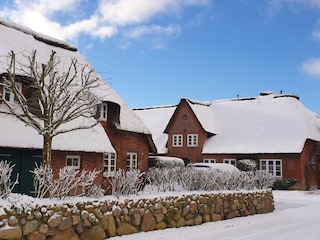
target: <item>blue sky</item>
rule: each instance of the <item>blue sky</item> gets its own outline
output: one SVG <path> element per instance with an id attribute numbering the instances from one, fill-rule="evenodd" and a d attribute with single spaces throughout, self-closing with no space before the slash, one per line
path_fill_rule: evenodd
<path id="1" fill-rule="evenodd" d="M 262 91 L 271 91 L 298 94 L 306 107 L 320 114 L 320 0 L 135 0 L 3 0 L 0 9 L 0 17 L 10 20 L 56 38 L 64 40 L 76 46 L 94 67 L 122 97 L 130 107 L 139 107 L 159 105 L 174 104 L 184 97 L 200 100 L 211 100 L 228 98 L 257 96 Z"/>

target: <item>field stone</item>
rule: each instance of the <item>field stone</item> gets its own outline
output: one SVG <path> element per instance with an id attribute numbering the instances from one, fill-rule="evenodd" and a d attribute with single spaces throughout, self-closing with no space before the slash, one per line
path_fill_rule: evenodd
<path id="1" fill-rule="evenodd" d="M 116 226 L 114 218 L 112 214 L 108 214 L 110 215 L 107 215 L 108 225 L 107 233 L 108 237 L 112 237 L 116 236 Z"/>
<path id="2" fill-rule="evenodd" d="M 105 231 L 99 226 L 94 226 L 91 228 L 85 229 L 83 233 L 80 236 L 80 240 L 105 240 L 107 236 L 106 235 Z"/>
<path id="3" fill-rule="evenodd" d="M 74 228 L 69 228 L 56 234 L 52 236 L 47 238 L 49 240 L 79 240 L 79 237 L 78 236 L 73 229 Z"/>
<path id="4" fill-rule="evenodd" d="M 23 235 L 27 235 L 37 230 L 37 229 L 40 224 L 41 223 L 36 220 L 30 220 L 32 221 L 28 221 L 23 227 Z"/>
<path id="5" fill-rule="evenodd" d="M 38 232 L 33 232 L 29 234 L 27 238 L 29 240 L 46 240 L 46 236 L 45 235 Z"/>
<path id="6" fill-rule="evenodd" d="M 145 232 L 154 230 L 155 228 L 155 224 L 156 224 L 154 216 L 149 212 L 148 212 L 144 214 L 141 226 L 141 230 Z"/>
<path id="7" fill-rule="evenodd" d="M 18 225 L 19 221 L 17 218 L 18 217 L 12 216 L 10 216 L 8 220 L 8 225 L 12 227 Z"/>
<path id="8" fill-rule="evenodd" d="M 3 229 L 1 229 L 0 234 L 0 239 L 21 239 L 22 235 L 22 229 L 18 226 L 14 226 L 16 227 L 7 227 Z"/>
<path id="9" fill-rule="evenodd" d="M 63 215 L 62 211 L 58 211 L 60 212 L 56 212 L 51 216 L 49 217 L 48 222 L 49 227 L 54 228 L 58 226 L 59 226 L 60 222 L 61 223 Z"/>
<path id="10" fill-rule="evenodd" d="M 137 228 L 136 228 L 130 224 L 126 223 L 121 223 L 117 228 L 117 233 L 119 236 L 132 234 L 137 233 L 138 233 L 138 232 Z"/>

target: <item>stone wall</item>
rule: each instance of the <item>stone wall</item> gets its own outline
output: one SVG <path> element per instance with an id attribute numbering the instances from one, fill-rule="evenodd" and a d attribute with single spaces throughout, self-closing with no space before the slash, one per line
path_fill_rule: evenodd
<path id="1" fill-rule="evenodd" d="M 247 192 L 185 195 L 181 196 L 162 197 L 151 199 L 147 198 L 137 200 L 127 199 L 123 201 L 112 200 L 75 203 L 70 203 L 37 206 L 24 210 L 18 209 L 12 206 L 11 209 L 4 209 L 0 211 L 0 239 L 57 240 L 102 240 L 110 237 L 131 234 L 143 231 L 151 231 L 159 229 L 172 228 L 177 228 L 188 226 L 199 225 L 206 222 L 216 221 L 257 214 L 272 212 L 274 209 L 274 205 L 272 191 L 258 191 L 256 192 Z"/>

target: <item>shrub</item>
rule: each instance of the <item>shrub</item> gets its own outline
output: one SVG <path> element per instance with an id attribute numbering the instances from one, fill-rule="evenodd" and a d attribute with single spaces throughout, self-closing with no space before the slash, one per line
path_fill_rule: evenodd
<path id="1" fill-rule="evenodd" d="M 6 198 L 12 191 L 16 184 L 20 183 L 18 181 L 19 175 L 18 173 L 16 179 L 13 183 L 11 180 L 11 177 L 13 169 L 15 165 L 13 164 L 12 166 L 7 160 L 4 160 L 0 161 L 0 198 Z"/>
<path id="2" fill-rule="evenodd" d="M 56 179 L 53 178 L 53 172 L 51 166 L 45 165 L 35 167 L 34 171 L 30 171 L 34 176 L 34 185 L 36 197 L 40 198 L 44 197 L 55 198 L 63 199 L 69 196 L 79 196 L 100 197 L 104 195 L 104 190 L 100 187 L 93 184 L 97 176 L 100 171 L 87 171 L 83 170 L 81 171 L 70 166 L 63 167 L 59 171 L 58 178 Z"/>
<path id="3" fill-rule="evenodd" d="M 242 171 L 248 172 L 252 171 L 256 171 L 257 169 L 257 161 L 253 159 L 241 159 L 237 161 L 237 168 Z"/>
<path id="4" fill-rule="evenodd" d="M 237 171 L 229 172 L 216 169 L 202 170 L 186 167 L 184 168 L 172 169 L 172 171 L 163 169 L 153 169 L 150 174 L 149 169 L 147 175 L 151 176 L 149 184 L 158 186 L 158 191 L 169 191 L 174 188 L 177 184 L 182 186 L 184 190 L 192 191 L 197 190 L 213 191 L 226 190 L 244 190 L 263 189 L 271 187 L 276 179 L 272 175 L 264 171 L 246 172 Z M 175 181 L 176 185 L 173 185 Z"/>
<path id="5" fill-rule="evenodd" d="M 177 185 L 179 185 L 181 178 L 180 180 L 181 173 L 184 168 L 184 167 L 160 168 L 158 168 L 154 167 L 149 169 L 146 173 L 146 178 L 149 184 L 150 185 L 155 186 L 158 192 L 172 191 L 176 190 Z"/>
<path id="6" fill-rule="evenodd" d="M 120 195 L 121 196 L 126 196 L 130 194 L 134 194 L 138 192 L 142 187 L 144 183 L 143 178 L 144 173 L 140 173 L 140 170 L 136 170 L 126 171 L 119 169 L 111 178 L 107 178 L 110 183 L 112 188 L 112 195 L 115 195 L 118 199 Z"/>
<path id="7" fill-rule="evenodd" d="M 272 187 L 272 189 L 277 190 L 287 190 L 292 186 L 298 182 L 298 180 L 297 179 L 289 178 L 280 178 L 282 179 L 277 179 L 274 183 Z"/>

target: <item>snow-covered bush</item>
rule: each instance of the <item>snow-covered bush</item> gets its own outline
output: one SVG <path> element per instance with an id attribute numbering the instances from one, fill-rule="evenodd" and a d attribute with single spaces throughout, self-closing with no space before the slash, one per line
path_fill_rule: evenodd
<path id="1" fill-rule="evenodd" d="M 147 176 L 148 176 L 149 184 L 157 186 L 158 191 L 171 191 L 178 184 L 180 184 L 184 190 L 192 191 L 197 190 L 211 191 L 228 190 L 243 190 L 264 189 L 272 186 L 275 179 L 272 175 L 264 171 L 247 172 L 237 171 L 227 172 L 229 171 L 223 171 L 219 169 L 215 169 L 201 170 L 189 167 L 183 167 L 185 168 L 173 169 L 162 169 L 156 168 L 148 171 Z"/>
<path id="2" fill-rule="evenodd" d="M 149 185 L 154 186 L 157 190 L 159 192 L 172 191 L 176 190 L 177 184 L 179 184 L 181 174 L 185 167 L 159 168 L 154 167 L 149 169 L 146 173 L 146 178 L 149 184 Z"/>
<path id="3" fill-rule="evenodd" d="M 182 185 L 185 189 L 189 191 L 198 190 L 208 190 L 213 182 L 214 180 L 211 178 L 214 177 L 210 174 L 214 171 L 203 171 L 188 167 L 187 168 L 186 166 L 185 171 L 183 171 L 180 178 L 181 180 Z"/>
<path id="4" fill-rule="evenodd" d="M 117 196 L 115 197 L 119 198 L 119 196 L 126 196 L 130 194 L 134 194 L 138 192 L 142 187 L 144 183 L 144 173 L 142 173 L 138 170 L 125 171 L 121 169 L 119 169 L 119 170 L 115 172 L 113 176 L 109 178 L 108 179 L 112 188 L 112 195 Z"/>
<path id="5" fill-rule="evenodd" d="M 46 196 L 49 196 L 49 193 L 52 188 L 53 182 L 53 173 L 52 168 L 48 165 L 42 165 L 38 166 L 36 163 L 36 166 L 34 170 L 33 171 L 29 171 L 33 174 L 33 181 L 35 193 L 35 197 L 40 198 L 42 198 Z"/>
<path id="6" fill-rule="evenodd" d="M 257 165 L 257 160 L 251 159 L 241 159 L 237 161 L 237 168 L 242 171 L 248 172 L 251 171 L 256 171 L 257 169 L 258 163 Z"/>
<path id="7" fill-rule="evenodd" d="M 259 170 L 254 172 L 253 173 L 253 178 L 256 184 L 256 188 L 259 189 L 264 189 L 272 187 L 273 184 L 276 180 L 276 178 L 271 174 L 266 171 Z"/>
<path id="8" fill-rule="evenodd" d="M 272 189 L 277 190 L 287 190 L 291 187 L 298 182 L 300 182 L 296 179 L 290 178 L 280 178 L 282 179 L 277 179 L 274 183 L 272 187 Z"/>
<path id="9" fill-rule="evenodd" d="M 58 178 L 54 179 L 52 170 L 51 166 L 43 165 L 35 167 L 34 171 L 30 171 L 34 174 L 34 185 L 36 197 L 40 198 L 44 197 L 55 198 L 63 199 L 69 196 L 81 196 L 100 197 L 104 194 L 104 190 L 101 187 L 94 185 L 94 181 L 99 173 L 101 171 L 88 171 L 75 169 L 74 167 L 68 166 L 64 167 L 59 170 Z"/>
<path id="10" fill-rule="evenodd" d="M 18 181 L 19 175 L 18 173 L 16 179 L 13 183 L 11 180 L 11 177 L 13 169 L 15 165 L 13 164 L 12 166 L 7 160 L 3 160 L 1 161 L 0 162 L 0 198 L 6 198 L 12 191 L 16 184 L 18 184 Z"/>

